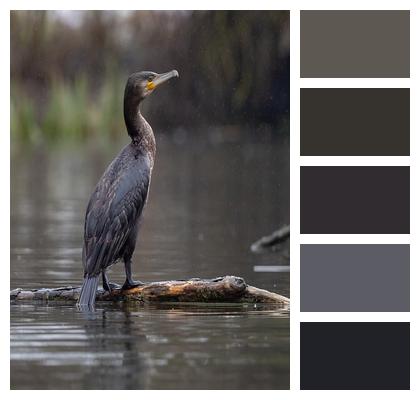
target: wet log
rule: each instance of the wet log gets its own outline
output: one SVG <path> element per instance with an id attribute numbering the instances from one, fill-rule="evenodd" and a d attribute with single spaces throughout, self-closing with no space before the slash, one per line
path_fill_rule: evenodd
<path id="1" fill-rule="evenodd" d="M 161 302 L 194 302 L 217 303 L 253 303 L 278 304 L 287 307 L 290 299 L 279 294 L 247 285 L 243 278 L 232 276 L 225 276 L 212 279 L 204 279 L 194 278 L 186 280 L 178 280 L 147 283 L 141 286 L 127 290 L 115 289 L 110 293 L 98 288 L 95 301 L 126 301 L 142 303 Z M 80 287 L 61 287 L 52 289 L 15 289 L 10 292 L 10 299 L 14 301 L 69 301 L 76 302 L 80 294 Z"/>

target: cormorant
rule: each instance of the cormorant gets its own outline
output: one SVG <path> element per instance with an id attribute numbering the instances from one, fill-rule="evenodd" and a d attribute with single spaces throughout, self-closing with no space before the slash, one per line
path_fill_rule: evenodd
<path id="1" fill-rule="evenodd" d="M 127 130 L 131 141 L 110 164 L 97 184 L 87 206 L 85 221 L 83 255 L 84 279 L 78 303 L 82 305 L 94 305 L 99 276 L 102 274 L 104 290 L 109 291 L 115 286 L 109 282 L 106 275 L 106 268 L 120 260 L 124 260 L 126 277 L 123 289 L 139 286 L 142 282 L 132 281 L 131 260 L 135 247 L 140 218 L 148 196 L 148 192 L 155 156 L 156 148 L 154 135 L 152 129 L 140 112 L 140 103 L 160 85 L 172 78 L 180 76 L 175 69 L 167 73 L 161 74 L 145 71 L 132 74 L 128 79 L 124 94 L 124 117 Z"/>

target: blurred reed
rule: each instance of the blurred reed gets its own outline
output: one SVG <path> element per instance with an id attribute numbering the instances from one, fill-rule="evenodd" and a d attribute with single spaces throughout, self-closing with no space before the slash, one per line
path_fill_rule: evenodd
<path id="1" fill-rule="evenodd" d="M 231 125 L 259 125 L 282 126 L 289 120 L 289 11 L 132 11 L 11 11 L 11 131 L 13 139 L 26 142 L 65 140 L 81 141 L 99 134 L 104 141 L 123 131 L 122 105 L 124 85 L 129 74 L 139 70 L 151 70 L 162 72 L 175 68 L 180 72 L 180 79 L 164 88 L 151 102 L 145 102 L 146 115 L 152 126 L 168 128 L 181 127 Z"/>
<path id="2" fill-rule="evenodd" d="M 25 90 L 17 84 L 12 85 L 11 96 L 11 135 L 19 141 L 27 141 L 35 143 L 42 140 L 51 141 L 61 140 L 75 141 L 84 140 L 93 135 L 98 135 L 105 140 L 115 135 L 120 135 L 124 128 L 124 123 L 122 115 L 122 95 L 124 88 L 125 78 L 115 73 L 109 73 L 95 96 L 92 97 L 88 88 L 88 80 L 86 76 L 76 77 L 72 83 L 59 79 L 54 79 L 50 84 L 48 96 L 43 104 L 35 104 L 35 99 L 25 95 Z M 37 112 L 37 108 L 43 109 Z"/>

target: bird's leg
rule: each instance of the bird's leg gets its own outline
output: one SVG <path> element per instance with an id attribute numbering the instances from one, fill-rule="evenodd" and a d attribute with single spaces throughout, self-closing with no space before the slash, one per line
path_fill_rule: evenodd
<path id="1" fill-rule="evenodd" d="M 126 280 L 121 290 L 125 290 L 143 285 L 144 283 L 140 281 L 135 281 L 132 279 L 131 264 L 131 257 L 129 258 L 124 259 L 126 276 Z"/>
<path id="2" fill-rule="evenodd" d="M 102 271 L 103 289 L 106 291 L 110 292 L 114 289 L 118 289 L 121 287 L 117 284 L 109 282 L 108 278 L 107 278 L 105 270 Z"/>

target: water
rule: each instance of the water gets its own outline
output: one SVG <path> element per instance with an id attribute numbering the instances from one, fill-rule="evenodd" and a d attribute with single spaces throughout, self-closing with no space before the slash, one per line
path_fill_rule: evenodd
<path id="1" fill-rule="evenodd" d="M 93 315 L 85 315 L 69 305 L 11 303 L 11 387 L 17 389 L 255 389 L 287 389 L 289 385 L 289 313 L 276 308 L 233 305 L 184 305 L 132 306 L 99 304 Z M 146 281 L 197 277 L 208 278 L 229 274 L 241 276 L 250 284 L 289 296 L 289 272 L 254 272 L 254 265 L 288 265 L 288 247 L 281 253 L 255 255 L 248 250 L 252 242 L 276 229 L 289 219 L 289 166 L 288 143 L 267 134 L 240 135 L 234 130 L 221 135 L 216 129 L 205 137 L 182 131 L 158 137 L 158 156 L 153 174 L 150 196 L 133 262 L 134 278 Z M 123 144 L 108 146 L 12 148 L 11 193 L 11 288 L 38 288 L 80 284 L 82 275 L 81 258 L 84 212 L 91 191 L 104 169 Z M 123 265 L 115 265 L 109 277 L 118 284 L 124 281 Z"/>

